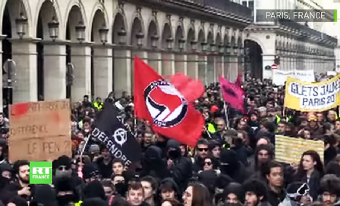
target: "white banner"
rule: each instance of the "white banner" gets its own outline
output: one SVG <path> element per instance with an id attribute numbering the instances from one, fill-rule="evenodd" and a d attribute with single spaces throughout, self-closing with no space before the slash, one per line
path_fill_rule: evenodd
<path id="1" fill-rule="evenodd" d="M 273 78 L 272 80 L 275 85 L 281 86 L 285 85 L 285 84 L 287 77 L 292 77 L 290 78 L 298 79 L 305 82 L 315 82 L 314 70 L 292 70 L 288 71 L 276 70 L 272 70 L 273 72 Z"/>
<path id="2" fill-rule="evenodd" d="M 335 71 L 327 71 L 327 76 L 336 76 L 337 74 L 337 72 Z"/>

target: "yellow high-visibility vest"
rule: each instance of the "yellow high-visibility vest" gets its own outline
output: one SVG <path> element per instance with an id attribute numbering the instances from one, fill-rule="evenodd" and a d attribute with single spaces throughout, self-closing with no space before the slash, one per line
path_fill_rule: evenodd
<path id="1" fill-rule="evenodd" d="M 214 134 L 216 131 L 216 130 L 213 124 L 212 123 L 208 123 L 208 128 L 207 128 L 210 133 Z"/>
<path id="2" fill-rule="evenodd" d="M 99 110 L 101 110 L 103 107 L 103 103 L 94 102 L 93 105 L 93 106 Z"/>

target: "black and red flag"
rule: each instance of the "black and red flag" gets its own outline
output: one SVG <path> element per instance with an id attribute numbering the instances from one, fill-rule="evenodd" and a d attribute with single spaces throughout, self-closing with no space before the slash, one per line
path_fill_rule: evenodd
<path id="1" fill-rule="evenodd" d="M 148 65 L 136 56 L 134 62 L 134 99 L 135 113 L 137 117 L 146 120 L 150 122 L 154 131 L 160 134 L 173 139 L 190 146 L 195 146 L 201 135 L 201 132 L 204 124 L 204 120 L 200 112 L 196 111 L 195 109 L 187 100 L 172 84 L 165 80 Z"/>
<path id="2" fill-rule="evenodd" d="M 220 81 L 221 92 L 225 102 L 226 102 L 232 107 L 237 110 L 241 111 L 242 113 L 246 112 L 244 110 L 244 92 L 242 88 L 236 83 L 231 83 L 220 75 L 219 77 Z"/>

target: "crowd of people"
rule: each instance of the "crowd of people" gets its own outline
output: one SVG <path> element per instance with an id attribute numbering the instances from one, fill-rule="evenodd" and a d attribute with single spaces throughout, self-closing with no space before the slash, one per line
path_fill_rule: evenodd
<path id="1" fill-rule="evenodd" d="M 285 109 L 283 105 L 285 88 L 273 85 L 270 80 L 259 81 L 252 79 L 243 82 L 242 86 L 245 92 L 246 115 L 225 106 L 219 91 L 219 84 L 209 84 L 204 95 L 194 103 L 205 119 L 205 125 L 195 148 L 189 147 L 165 136 L 153 132 L 148 122 L 134 119 L 133 97 L 124 92 L 118 99 L 114 93 L 109 94 L 108 98 L 119 103 L 121 119 L 129 130 L 133 132 L 142 149 L 142 155 L 139 161 L 126 168 L 122 160 L 113 158 L 108 149 L 97 140 L 90 137 L 97 113 L 103 109 L 103 101 L 99 98 L 90 103 L 88 96 L 84 96 L 84 101 L 72 105 L 72 157 L 62 156 L 53 161 L 53 184 L 41 185 L 29 184 L 29 163 L 26 159 L 10 163 L 7 159 L 8 149 L 7 143 L 9 123 L 4 114 L 0 114 L 1 137 L 0 142 L 0 205 L 15 206 L 65 206 L 69 205 L 84 206 L 233 206 L 241 205 L 258 206 L 336 205 L 340 204 L 340 121 L 336 110 L 314 113 L 307 113 Z M 302 151 L 300 162 L 284 163 L 275 160 L 275 138 L 277 134 L 298 138 L 325 141 L 324 159 L 314 150 Z M 84 154 L 79 156 L 85 145 Z M 79 168 L 82 175 L 78 174 Z M 90 138 L 86 144 L 86 138 Z"/>

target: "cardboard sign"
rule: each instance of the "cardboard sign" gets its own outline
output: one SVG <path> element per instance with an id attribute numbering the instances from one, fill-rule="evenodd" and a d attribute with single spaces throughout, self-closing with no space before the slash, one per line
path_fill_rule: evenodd
<path id="1" fill-rule="evenodd" d="M 71 134 L 70 115 L 70 104 L 69 100 L 59 100 L 57 101 L 48 101 L 21 103 L 15 104 L 10 106 L 9 114 L 10 124 L 10 134 L 8 142 L 9 146 L 9 160 L 12 162 L 21 159 L 32 161 L 42 161 L 50 159 L 55 159 L 62 155 L 66 155 L 71 156 L 71 146 L 72 144 L 70 134 Z"/>
<path id="2" fill-rule="evenodd" d="M 289 163 L 294 163 L 299 164 L 301 157 L 301 156 L 305 151 L 310 150 L 315 150 L 319 154 L 322 161 L 324 160 L 324 142 L 322 141 L 306 140 L 307 139 L 289 137 L 285 136 L 277 135 L 275 137 L 275 160 L 282 162 Z"/>

